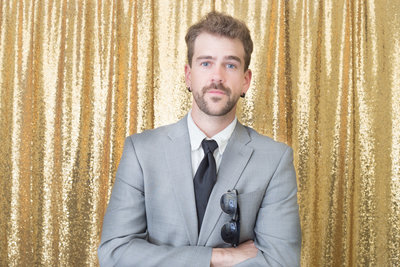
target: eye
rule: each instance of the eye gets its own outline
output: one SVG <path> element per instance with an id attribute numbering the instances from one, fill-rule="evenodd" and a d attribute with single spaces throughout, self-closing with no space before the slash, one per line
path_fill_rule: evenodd
<path id="1" fill-rule="evenodd" d="M 206 67 L 207 67 L 211 64 L 208 62 L 201 62 L 201 66 Z"/>
<path id="2" fill-rule="evenodd" d="M 228 69 L 235 69 L 236 67 L 236 65 L 228 63 L 226 66 Z"/>

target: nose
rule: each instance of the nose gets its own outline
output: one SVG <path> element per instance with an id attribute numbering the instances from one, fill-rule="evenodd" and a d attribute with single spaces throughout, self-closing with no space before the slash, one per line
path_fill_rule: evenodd
<path id="1" fill-rule="evenodd" d="M 213 70 L 213 71 L 211 79 L 212 79 L 211 82 L 213 83 L 220 84 L 224 83 L 224 71 L 222 67 L 217 65 L 216 65 Z"/>

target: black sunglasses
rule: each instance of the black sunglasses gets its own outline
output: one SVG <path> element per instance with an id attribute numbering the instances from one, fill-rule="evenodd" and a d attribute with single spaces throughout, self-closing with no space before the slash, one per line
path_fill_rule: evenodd
<path id="1" fill-rule="evenodd" d="M 234 190 L 228 190 L 228 192 L 223 195 L 220 200 L 220 206 L 223 211 L 231 216 L 231 220 L 223 225 L 221 229 L 221 236 L 225 243 L 230 243 L 234 248 L 239 244 L 240 232 L 240 218 L 238 200 L 238 194 L 237 190 L 233 189 Z"/>

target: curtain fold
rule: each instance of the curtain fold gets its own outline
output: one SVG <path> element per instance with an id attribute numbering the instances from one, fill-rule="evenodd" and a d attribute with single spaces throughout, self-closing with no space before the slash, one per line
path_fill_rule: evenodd
<path id="1" fill-rule="evenodd" d="M 239 100 L 238 119 L 260 132 L 293 147 L 299 190 L 298 194 L 302 232 L 302 266 L 398 266 L 400 261 L 400 1 L 324 0 L 271 0 L 242 1 L 208 0 L 144 0 L 98 1 L 61 0 L 31 1 L 1 1 L 0 10 L 0 266 L 98 266 L 97 253 L 102 222 L 126 136 L 174 122 L 185 115 L 191 105 L 191 96 L 185 88 L 184 77 L 186 50 L 184 39 L 188 27 L 212 10 L 222 11 L 245 21 L 252 33 L 254 49 L 250 66 L 253 72 L 252 85 L 245 99 Z"/>

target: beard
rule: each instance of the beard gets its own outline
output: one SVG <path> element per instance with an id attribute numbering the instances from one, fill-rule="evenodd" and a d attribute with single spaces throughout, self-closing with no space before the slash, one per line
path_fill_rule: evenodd
<path id="1" fill-rule="evenodd" d="M 201 92 L 193 92 L 193 97 L 197 105 L 201 111 L 210 116 L 223 116 L 229 113 L 235 106 L 239 98 L 239 96 L 231 98 L 231 89 L 227 87 L 225 87 L 221 84 L 217 84 L 213 83 L 212 85 L 206 86 L 202 88 Z M 222 108 L 218 110 L 213 111 L 215 110 L 210 109 L 210 105 L 212 105 L 212 103 L 207 102 L 204 97 L 206 93 L 206 92 L 211 89 L 218 89 L 222 91 L 227 95 L 228 99 L 227 103 Z M 210 102 L 216 103 L 223 100 L 220 99 L 222 98 L 217 97 L 212 97 Z"/>

